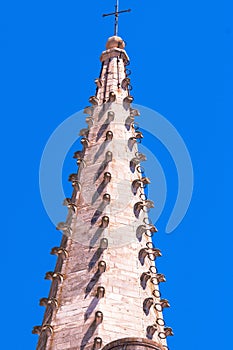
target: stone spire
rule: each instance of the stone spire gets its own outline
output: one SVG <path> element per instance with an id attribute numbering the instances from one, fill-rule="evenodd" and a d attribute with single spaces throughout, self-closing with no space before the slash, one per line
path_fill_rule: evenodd
<path id="1" fill-rule="evenodd" d="M 146 156 L 138 152 L 137 142 L 144 137 L 134 122 L 135 117 L 139 116 L 139 111 L 131 107 L 133 99 L 130 93 L 131 88 L 128 68 L 129 59 L 124 49 L 126 44 L 119 36 L 113 36 L 107 40 L 106 50 L 101 55 L 102 66 L 99 78 L 95 80 L 97 86 L 96 94 L 89 99 L 90 105 L 84 109 L 88 128 L 80 130 L 82 150 L 75 152 L 74 157 L 77 161 L 78 171 L 69 177 L 73 187 L 73 194 L 63 202 L 68 208 L 67 222 L 59 223 L 57 229 L 64 231 L 60 247 L 54 247 L 50 253 L 57 256 L 57 262 L 54 271 L 47 272 L 45 278 L 52 282 L 48 298 L 42 298 L 39 303 L 46 308 L 42 325 L 34 327 L 33 332 L 39 334 L 37 350 L 78 350 L 143 349 L 168 350 L 166 339 L 172 332 L 171 328 L 165 326 L 162 310 L 169 306 L 169 302 L 161 297 L 158 284 L 165 282 L 165 276 L 156 269 L 155 260 L 161 256 L 161 251 L 152 244 L 152 236 L 158 231 L 147 216 L 154 203 L 146 197 L 144 190 L 151 182 L 145 175 L 141 162 L 146 160 Z"/>

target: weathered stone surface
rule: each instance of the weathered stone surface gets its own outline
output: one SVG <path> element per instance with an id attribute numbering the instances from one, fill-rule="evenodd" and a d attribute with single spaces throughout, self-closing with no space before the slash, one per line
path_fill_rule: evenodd
<path id="1" fill-rule="evenodd" d="M 79 181 L 82 189 L 77 192 L 75 202 L 77 209 L 71 220 L 72 237 L 62 241 L 68 252 L 68 258 L 62 261 L 61 271 L 64 276 L 63 282 L 52 289 L 58 302 L 58 308 L 51 313 L 51 321 L 54 331 L 47 341 L 42 335 L 37 350 L 87 350 L 93 348 L 94 338 L 98 336 L 102 339 L 103 350 L 117 349 L 132 350 L 163 350 L 162 345 L 166 346 L 166 340 L 161 340 L 158 336 L 158 332 L 163 332 L 163 326 L 157 325 L 158 330 L 153 337 L 154 342 L 147 339 L 147 327 L 156 324 L 157 318 L 163 318 L 162 313 L 157 311 L 152 305 L 147 315 L 143 309 L 143 303 L 146 298 L 152 297 L 156 301 L 160 300 L 153 295 L 153 291 L 159 288 L 148 281 L 143 289 L 141 282 L 141 275 L 149 270 L 150 266 L 154 266 L 154 262 L 146 258 L 143 265 L 139 262 L 138 253 L 152 239 L 143 234 L 139 242 L 136 234 L 137 228 L 141 225 L 145 225 L 143 220 L 148 216 L 143 210 L 137 218 L 134 212 L 135 203 L 141 201 L 140 194 L 144 194 L 144 189 L 140 188 L 135 195 L 132 191 L 132 182 L 143 177 L 135 168 L 133 172 L 130 166 L 131 159 L 135 157 L 138 151 L 137 142 L 131 149 L 128 144 L 129 138 L 134 136 L 135 130 L 131 127 L 127 128 L 125 124 L 130 113 L 129 106 L 122 105 L 123 100 L 129 94 L 128 90 L 121 87 L 122 81 L 126 77 L 124 64 L 127 60 L 127 56 L 124 50 L 110 49 L 103 53 L 102 57 L 104 61 L 100 79 L 103 86 L 96 91 L 100 106 L 95 107 L 92 115 L 93 123 L 88 135 L 89 143 L 84 156 L 85 167 L 79 173 Z M 103 298 L 98 299 L 96 295 L 98 286 L 104 286 L 105 294 Z M 110 92 L 114 92 L 116 96 L 116 101 L 112 103 L 102 103 L 109 100 Z M 104 215 L 109 217 L 109 222 L 105 228 L 100 227 Z M 103 203 L 103 194 L 110 194 L 111 199 L 109 204 Z M 112 131 L 114 138 L 110 141 L 106 141 L 106 131 Z M 106 151 L 112 152 L 112 161 L 106 162 Z M 96 317 L 96 311 L 101 311 L 103 315 L 102 323 Z M 105 172 L 111 173 L 111 182 L 105 180 Z M 114 121 L 109 116 L 109 112 L 114 112 Z M 102 271 L 99 262 L 103 262 Z"/>

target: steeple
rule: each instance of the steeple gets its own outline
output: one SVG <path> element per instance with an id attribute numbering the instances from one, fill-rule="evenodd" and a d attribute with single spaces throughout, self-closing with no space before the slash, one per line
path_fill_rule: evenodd
<path id="1" fill-rule="evenodd" d="M 126 67 L 129 65 L 129 58 L 124 49 L 125 45 L 124 41 L 118 36 L 114 36 L 109 38 L 106 44 L 106 50 L 102 54 L 100 58 L 102 63 L 102 67 L 99 78 L 95 80 L 97 87 L 96 96 L 90 98 L 90 102 L 96 105 L 102 105 L 102 104 L 115 102 L 120 103 L 129 103 L 133 101 L 133 97 L 130 94 L 130 84 L 129 71 Z"/>
<path id="2" fill-rule="evenodd" d="M 160 295 L 159 284 L 166 281 L 165 276 L 156 269 L 155 262 L 162 255 L 159 249 L 152 244 L 152 236 L 156 235 L 157 230 L 149 218 L 149 210 L 155 205 L 147 197 L 144 190 L 150 183 L 141 164 L 146 158 L 144 154 L 139 153 L 137 142 L 143 138 L 142 132 L 136 128 L 135 119 L 141 114 L 130 105 L 133 101 L 128 68 L 129 58 L 125 50 L 125 43 L 120 37 L 115 35 L 107 40 L 106 49 L 102 53 L 100 58 L 102 65 L 99 78 L 95 79 L 96 93 L 89 98 L 90 105 L 84 109 L 87 125 L 86 129 L 81 130 L 81 141 L 82 149 L 75 152 L 74 157 L 77 161 L 78 170 L 69 176 L 73 189 L 72 196 L 64 201 L 68 209 L 67 221 L 59 224 L 56 228 L 64 232 L 60 247 L 53 247 L 50 253 L 57 256 L 57 262 L 54 270 L 46 273 L 45 278 L 52 282 L 49 296 L 40 300 L 40 304 L 46 308 L 42 325 L 34 327 L 33 332 L 39 335 L 37 350 L 90 350 L 130 349 L 142 350 L 146 349 L 163 350 L 168 349 L 166 340 L 169 335 L 173 335 L 171 328 L 167 327 L 163 318 L 163 309 L 169 307 L 169 302 Z"/>

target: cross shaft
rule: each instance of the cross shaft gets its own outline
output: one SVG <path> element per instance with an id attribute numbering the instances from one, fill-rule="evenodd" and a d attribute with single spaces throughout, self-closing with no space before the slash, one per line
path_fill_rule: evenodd
<path id="1" fill-rule="evenodd" d="M 114 31 L 114 35 L 116 36 L 118 35 L 119 23 L 119 14 L 128 12 L 132 11 L 130 10 L 132 9 L 124 10 L 119 11 L 119 0 L 116 0 L 115 10 L 116 11 L 111 13 L 105 14 L 103 14 L 103 17 L 112 16 L 114 15 L 115 17 Z"/>

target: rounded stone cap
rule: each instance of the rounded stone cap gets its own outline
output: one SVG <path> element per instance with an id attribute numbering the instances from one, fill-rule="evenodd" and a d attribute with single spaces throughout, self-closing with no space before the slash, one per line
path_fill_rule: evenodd
<path id="1" fill-rule="evenodd" d="M 130 338 L 124 338 L 113 341 L 105 345 L 102 349 L 103 350 L 163 350 L 165 349 L 163 345 L 161 343 L 159 344 L 156 342 L 152 340 L 141 338 L 134 337 Z"/>
<path id="2" fill-rule="evenodd" d="M 125 48 L 125 43 L 121 37 L 115 36 L 113 36 L 109 38 L 106 44 L 106 49 L 118 48 L 123 49 Z"/>

